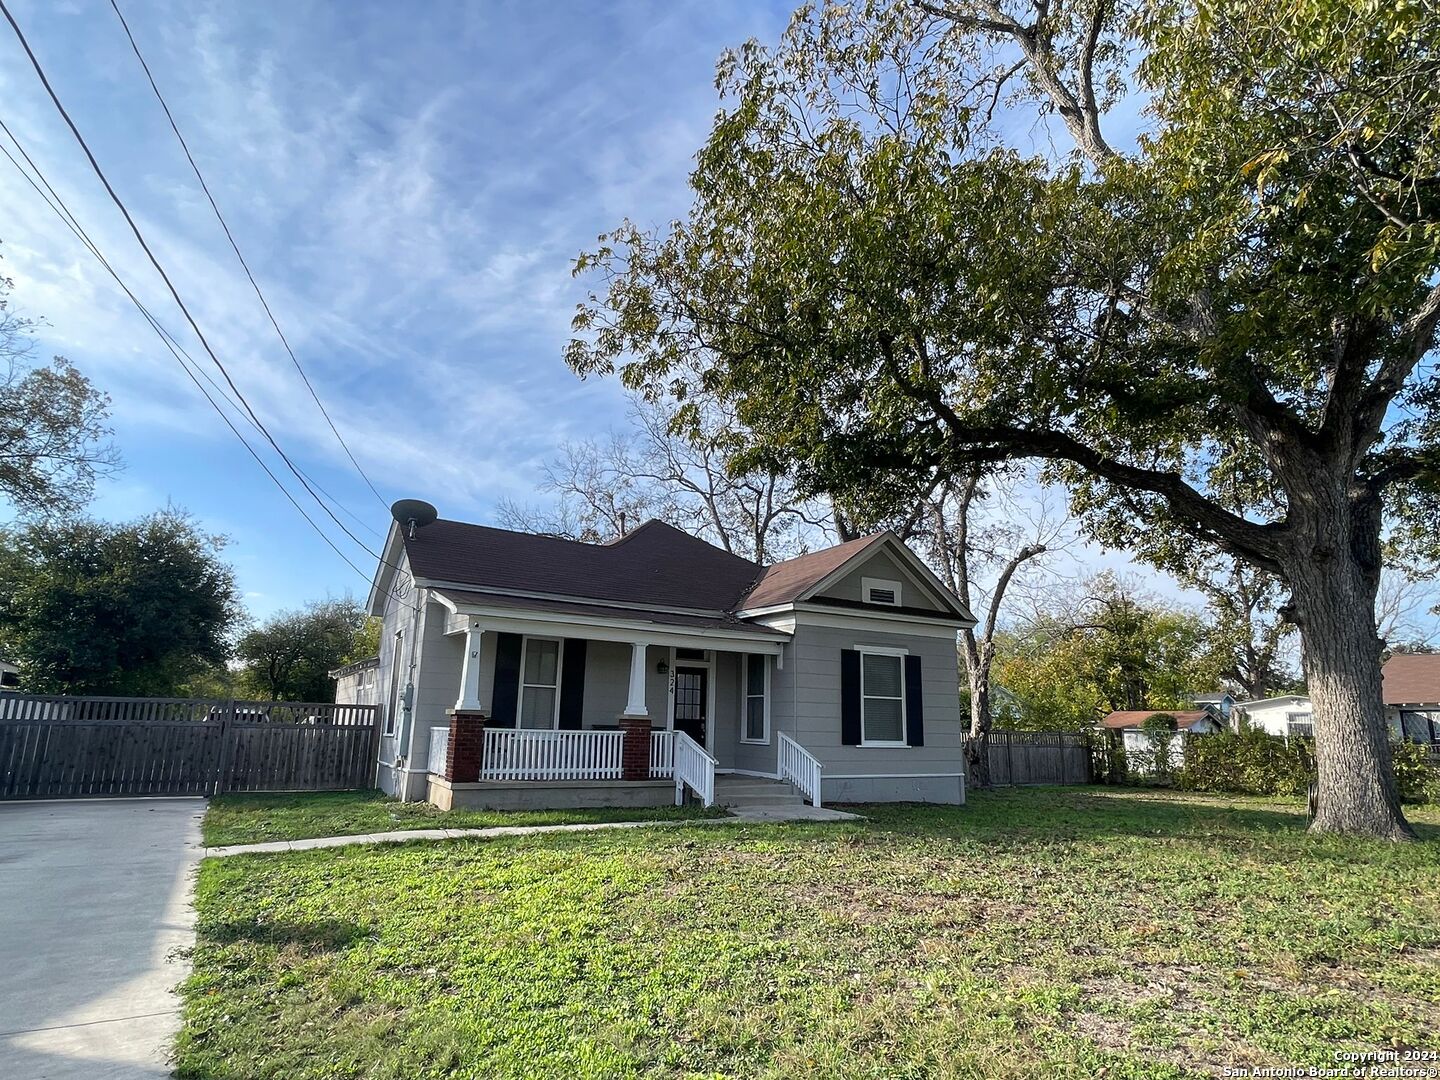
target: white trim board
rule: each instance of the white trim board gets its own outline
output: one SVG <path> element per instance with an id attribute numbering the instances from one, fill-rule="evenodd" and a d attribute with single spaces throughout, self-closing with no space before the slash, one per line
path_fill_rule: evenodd
<path id="1" fill-rule="evenodd" d="M 447 620 L 446 634 L 458 634 L 470 629 L 528 634 L 541 637 L 571 636 L 597 640 L 630 643 L 641 641 L 654 645 L 737 652 L 746 651 L 780 656 L 785 642 L 771 635 L 749 634 L 741 632 L 681 628 L 670 630 L 653 623 L 554 613 L 517 612 L 512 609 L 485 608 L 471 605 L 457 606 L 440 593 L 434 599 L 459 618 Z M 567 635 L 562 632 L 567 626 L 578 631 Z"/>
<path id="2" fill-rule="evenodd" d="M 939 778 L 963 777 L 965 773 L 891 773 L 873 774 L 832 774 L 827 772 L 822 774 L 823 780 L 870 779 Z"/>

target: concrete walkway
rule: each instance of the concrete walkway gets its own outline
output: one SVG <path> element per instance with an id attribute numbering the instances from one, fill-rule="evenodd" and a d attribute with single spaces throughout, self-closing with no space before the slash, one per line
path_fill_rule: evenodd
<path id="1" fill-rule="evenodd" d="M 758 821 L 828 821 L 861 820 L 858 815 L 810 806 L 799 806 L 778 809 L 756 807 L 739 810 L 731 817 L 654 820 L 526 826 L 501 826 L 477 828 L 400 830 L 378 833 L 209 847 L 203 850 L 204 857 L 225 857 L 244 854 L 285 852 L 354 845 L 468 838 L 486 839 L 540 834 L 638 828 L 674 827 L 697 825 L 722 825 Z"/>
<path id="2" fill-rule="evenodd" d="M 5 929 L 0 934 L 0 1077 L 21 1080 L 141 1080 L 171 1076 L 167 1055 L 178 1024 L 178 1000 L 172 991 L 189 969 L 182 952 L 193 943 L 193 916 L 190 904 L 194 866 L 201 854 L 199 824 L 205 805 L 202 799 L 110 799 L 0 804 L 0 905 Z"/>

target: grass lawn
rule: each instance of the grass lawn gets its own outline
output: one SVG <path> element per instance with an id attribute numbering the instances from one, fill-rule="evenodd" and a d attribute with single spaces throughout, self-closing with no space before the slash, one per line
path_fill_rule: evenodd
<path id="1" fill-rule="evenodd" d="M 1093 788 L 980 792 L 968 807 L 871 806 L 867 823 L 716 826 L 337 849 L 205 861 L 198 882 L 199 933 L 178 1046 L 179 1075 L 217 1080 L 474 1077 L 1173 1077 L 1217 1074 L 1226 1066 L 1337 1065 L 1335 1052 L 1404 1047 L 1440 1049 L 1440 811 L 1411 809 L 1427 842 L 1404 846 L 1305 836 L 1300 808 L 1286 803 Z"/>
<path id="2" fill-rule="evenodd" d="M 401 803 L 374 791 L 350 791 L 346 792 L 233 794 L 212 798 L 202 825 L 203 843 L 214 846 L 416 829 L 485 827 L 499 825 L 536 825 L 687 818 L 717 814 L 695 806 L 639 808 L 591 808 L 533 811 L 440 810 L 427 803 Z"/>

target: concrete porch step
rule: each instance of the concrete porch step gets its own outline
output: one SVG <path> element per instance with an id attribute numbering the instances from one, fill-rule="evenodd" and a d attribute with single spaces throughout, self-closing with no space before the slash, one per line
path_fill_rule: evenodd
<path id="1" fill-rule="evenodd" d="M 716 777 L 715 797 L 717 802 L 730 807 L 762 808 L 775 809 L 804 805 L 807 801 L 792 785 L 786 782 L 750 777 Z"/>

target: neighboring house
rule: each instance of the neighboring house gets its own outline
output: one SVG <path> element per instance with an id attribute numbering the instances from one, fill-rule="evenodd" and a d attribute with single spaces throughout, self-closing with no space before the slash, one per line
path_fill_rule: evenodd
<path id="1" fill-rule="evenodd" d="M 1406 654 L 1393 655 L 1382 668 L 1383 698 L 1392 732 L 1398 737 L 1415 742 L 1440 743 L 1440 654 Z"/>
<path id="2" fill-rule="evenodd" d="M 1170 759 L 1172 766 L 1183 764 L 1185 739 L 1192 735 L 1206 734 L 1224 730 L 1225 722 L 1217 708 L 1208 706 L 1197 710 L 1128 710 L 1111 712 L 1101 722 L 1102 728 L 1120 732 L 1123 746 L 1127 754 L 1148 752 L 1155 748 L 1158 739 L 1142 727 L 1147 720 L 1158 715 L 1168 715 L 1176 720 L 1176 730 L 1170 741 Z"/>
<path id="3" fill-rule="evenodd" d="M 1193 695 L 1190 700 L 1195 709 L 1212 708 L 1218 713 L 1223 723 L 1229 726 L 1233 726 L 1232 722 L 1234 715 L 1236 704 L 1234 697 L 1229 692 L 1222 691 L 1210 693 Z"/>
<path id="4" fill-rule="evenodd" d="M 1286 695 L 1275 697 L 1237 702 L 1234 708 L 1243 713 L 1248 726 L 1277 737 L 1314 737 L 1313 714 L 1310 698 L 1300 695 Z"/>
<path id="5" fill-rule="evenodd" d="M 384 726 L 378 774 L 381 788 L 404 799 L 429 799 L 440 805 L 525 806 L 647 804 L 671 801 L 682 784 L 709 801 L 716 772 L 791 781 L 812 800 L 914 800 L 955 803 L 965 800 L 956 656 L 956 633 L 974 618 L 897 536 L 880 533 L 770 566 L 754 564 L 655 520 L 608 544 L 590 544 L 439 519 L 422 527 L 392 525 L 367 606 L 383 623 L 378 673 Z"/>
<path id="6" fill-rule="evenodd" d="M 19 690 L 19 669 L 17 665 L 0 659 L 0 691 L 7 692 L 13 692 Z"/>
<path id="7" fill-rule="evenodd" d="M 380 660 L 379 655 L 329 671 L 329 676 L 336 681 L 334 700 L 337 704 L 372 705 L 379 703 L 378 682 Z"/>

